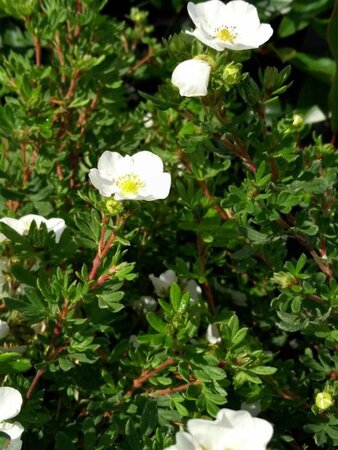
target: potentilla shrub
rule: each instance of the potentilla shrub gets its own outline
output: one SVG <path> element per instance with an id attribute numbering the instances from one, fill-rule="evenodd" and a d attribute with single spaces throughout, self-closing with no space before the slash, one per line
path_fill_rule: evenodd
<path id="1" fill-rule="evenodd" d="M 338 445 L 337 386 L 338 374 L 337 289 L 338 254 L 336 185 L 338 160 L 334 136 L 315 133 L 311 122 L 318 121 L 318 107 L 311 105 L 310 114 L 296 109 L 287 95 L 293 79 L 289 65 L 278 69 L 266 65 L 264 58 L 274 39 L 272 26 L 260 20 L 256 7 L 243 1 L 188 3 L 184 30 L 160 44 L 153 36 L 147 13 L 133 7 L 125 22 L 104 15 L 102 0 L 1 0 L 0 113 L 1 153 L 0 168 L 0 291 L 0 450 L 38 449 L 83 450 L 241 450 L 334 448 Z M 334 84 L 331 115 L 319 114 L 327 130 L 338 128 Z M 330 31 L 332 54 L 337 54 L 338 42 Z M 331 30 L 338 24 L 337 10 L 330 22 Z"/>

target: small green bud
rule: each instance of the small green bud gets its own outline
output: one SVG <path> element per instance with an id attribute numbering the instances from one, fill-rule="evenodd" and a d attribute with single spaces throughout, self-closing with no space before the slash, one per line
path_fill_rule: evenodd
<path id="1" fill-rule="evenodd" d="M 333 405 L 334 402 L 332 397 L 330 393 L 324 391 L 317 394 L 315 399 L 315 403 L 318 408 L 322 410 L 325 410 L 329 408 Z"/>
<path id="2" fill-rule="evenodd" d="M 222 77 L 226 85 L 230 86 L 236 84 L 238 81 L 241 73 L 242 65 L 238 63 L 231 62 L 225 66 Z"/>
<path id="3" fill-rule="evenodd" d="M 139 23 L 143 23 L 145 22 L 148 15 L 148 13 L 144 11 L 142 11 L 137 8 L 133 7 L 132 9 L 131 7 L 130 18 L 133 22 Z"/>
<path id="4" fill-rule="evenodd" d="M 299 114 L 294 114 L 293 119 L 292 125 L 296 128 L 300 128 L 303 125 L 304 121 L 304 117 Z"/>
<path id="5" fill-rule="evenodd" d="M 113 215 L 117 215 L 121 213 L 123 210 L 123 206 L 121 201 L 118 201 L 113 198 L 109 198 L 105 203 L 105 207 L 109 214 L 113 216 Z"/>
<path id="6" fill-rule="evenodd" d="M 285 272 L 276 272 L 271 280 L 283 288 L 287 288 L 292 286 L 298 284 L 298 282 L 297 278 L 292 275 L 291 273 Z"/>

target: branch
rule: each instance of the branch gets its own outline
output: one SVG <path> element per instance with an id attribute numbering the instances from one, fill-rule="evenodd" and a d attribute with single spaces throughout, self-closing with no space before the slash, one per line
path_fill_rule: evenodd
<path id="1" fill-rule="evenodd" d="M 198 234 L 197 237 L 197 244 L 201 267 L 202 272 L 205 278 L 205 280 L 202 285 L 204 290 L 207 297 L 209 306 L 213 313 L 215 310 L 215 303 L 213 294 L 207 278 L 206 277 L 205 272 L 206 274 L 206 251 L 204 243 L 202 239 Z"/>
<path id="2" fill-rule="evenodd" d="M 317 265 L 323 273 L 327 276 L 329 280 L 333 280 L 333 272 L 331 266 L 327 264 L 323 263 L 322 259 L 315 249 L 311 245 L 307 240 L 304 234 L 293 231 L 291 225 L 280 217 L 277 221 L 283 228 L 293 233 L 293 235 L 297 240 L 308 252 L 312 257 Z M 297 225 L 294 217 L 290 215 L 290 221 L 292 219 L 293 225 Z"/>
<path id="3" fill-rule="evenodd" d="M 176 363 L 176 361 L 172 358 L 168 358 L 168 359 L 154 369 L 150 371 L 141 373 L 141 376 L 133 380 L 133 386 L 125 393 L 124 397 L 129 397 L 133 394 L 135 390 L 139 389 L 142 385 L 152 377 L 156 375 L 160 372 L 167 367 Z"/>
<path id="4" fill-rule="evenodd" d="M 33 41 L 35 50 L 35 61 L 37 66 L 40 66 L 41 64 L 41 44 L 39 39 L 38 36 L 34 35 L 33 37 Z"/>
<path id="5" fill-rule="evenodd" d="M 222 219 L 225 221 L 232 218 L 233 217 L 230 211 L 228 209 L 227 211 L 222 209 L 219 205 L 215 204 L 215 199 L 210 193 L 206 183 L 205 182 L 200 180 L 196 180 L 204 195 L 213 205 L 214 208 Z M 181 159 L 187 171 L 192 174 L 192 170 L 190 165 L 190 161 L 182 149 L 178 150 L 180 158 Z"/>
<path id="6" fill-rule="evenodd" d="M 68 91 L 66 95 L 66 99 L 72 99 L 74 96 L 77 83 L 80 75 L 80 71 L 77 69 L 74 70 L 73 76 L 70 83 Z"/>
<path id="7" fill-rule="evenodd" d="M 247 152 L 247 151 L 241 142 L 237 137 L 234 137 L 236 144 L 231 143 L 230 141 L 223 137 L 221 140 L 224 145 L 235 155 L 239 157 L 243 162 L 245 166 L 249 169 L 250 173 L 251 172 L 256 174 L 257 168 L 255 164 L 252 160 Z"/>
<path id="8" fill-rule="evenodd" d="M 178 386 L 164 389 L 158 390 L 155 391 L 148 394 L 151 397 L 156 397 L 165 395 L 169 395 L 176 392 L 180 392 L 185 390 L 189 388 L 190 386 L 200 384 L 200 382 L 199 381 L 195 381 L 193 382 L 185 383 L 185 384 Z"/>
<path id="9" fill-rule="evenodd" d="M 140 67 L 148 62 L 153 57 L 153 53 L 151 48 L 148 48 L 148 50 L 145 56 L 137 62 L 131 67 L 129 69 L 127 73 L 129 75 L 134 72 Z"/>
<path id="10" fill-rule="evenodd" d="M 66 76 L 64 70 L 64 66 L 65 64 L 63 55 L 62 50 L 59 31 L 56 31 L 55 36 L 56 50 L 58 57 L 59 62 L 61 67 L 61 79 L 62 83 L 64 83 L 66 79 Z"/>

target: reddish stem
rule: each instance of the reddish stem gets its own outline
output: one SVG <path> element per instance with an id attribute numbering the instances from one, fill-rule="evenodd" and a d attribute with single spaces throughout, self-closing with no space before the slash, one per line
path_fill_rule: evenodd
<path id="1" fill-rule="evenodd" d="M 58 57 L 59 62 L 61 67 L 61 79 L 62 83 L 64 83 L 66 79 L 66 76 L 64 70 L 64 66 L 65 64 L 60 40 L 60 36 L 59 31 L 56 31 L 55 36 L 56 49 Z"/>
<path id="2" fill-rule="evenodd" d="M 185 390 L 189 388 L 192 385 L 200 384 L 200 383 L 196 381 L 197 382 L 191 382 L 187 383 L 174 387 L 167 388 L 165 389 L 157 390 L 148 394 L 151 397 L 156 397 L 165 395 L 169 395 L 176 392 L 180 392 Z"/>
<path id="3" fill-rule="evenodd" d="M 206 249 L 203 240 L 198 234 L 197 239 L 197 244 L 200 261 L 201 267 L 202 272 L 205 278 L 205 280 L 203 283 L 203 288 L 208 300 L 208 303 L 210 308 L 214 313 L 215 309 L 215 303 L 213 294 L 207 278 L 206 277 L 205 272 L 206 274 Z"/>
<path id="4" fill-rule="evenodd" d="M 34 35 L 33 40 L 35 51 L 35 61 L 37 66 L 40 66 L 41 64 L 41 44 L 39 39 L 38 36 Z"/>
<path id="5" fill-rule="evenodd" d="M 204 181 L 200 180 L 196 180 L 203 193 L 205 197 L 209 199 L 210 203 L 215 203 L 215 199 L 211 194 L 206 183 Z M 231 212 L 223 210 L 220 206 L 216 204 L 216 205 L 213 206 L 214 208 L 222 219 L 226 221 L 227 220 L 232 218 Z M 180 159 L 181 159 L 186 168 L 189 173 L 192 173 L 192 171 L 189 160 L 183 151 L 180 148 L 179 153 Z"/>
<path id="6" fill-rule="evenodd" d="M 140 67 L 148 62 L 153 57 L 153 53 L 151 48 L 149 48 L 148 51 L 145 56 L 136 63 L 131 67 L 129 69 L 127 73 L 130 74 L 137 70 Z"/>
<path id="7" fill-rule="evenodd" d="M 74 96 L 77 83 L 80 75 L 80 71 L 77 69 L 74 70 L 73 76 L 70 83 L 69 88 L 66 94 L 66 98 L 68 99 L 72 99 Z"/>
<path id="8" fill-rule="evenodd" d="M 89 281 L 92 281 L 95 277 L 97 271 L 100 265 L 102 260 L 104 259 L 116 237 L 116 235 L 113 231 L 107 241 L 105 241 L 105 232 L 106 234 L 105 226 L 108 220 L 106 216 L 103 215 L 102 219 L 100 239 L 99 241 L 98 250 L 93 262 L 91 271 L 89 275 Z"/>
<path id="9" fill-rule="evenodd" d="M 139 389 L 144 383 L 152 377 L 156 375 L 164 369 L 169 366 L 174 364 L 175 362 L 176 361 L 172 358 L 168 358 L 168 359 L 154 369 L 150 371 L 142 373 L 141 376 L 133 380 L 133 386 L 126 392 L 125 397 L 129 397 L 133 394 L 135 390 Z"/>

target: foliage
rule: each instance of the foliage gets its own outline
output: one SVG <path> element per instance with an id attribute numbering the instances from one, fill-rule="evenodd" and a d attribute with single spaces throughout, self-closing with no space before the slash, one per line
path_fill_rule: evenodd
<path id="1" fill-rule="evenodd" d="M 2 222 L 2 249 L 0 318 L 10 324 L 10 333 L 0 346 L 0 374 L 2 385 L 16 387 L 26 399 L 18 420 L 24 425 L 23 448 L 70 450 L 140 449 L 161 450 L 173 443 L 175 432 L 192 417 L 215 417 L 222 406 L 240 410 L 242 402 L 260 405 L 262 417 L 275 425 L 271 449 L 335 448 L 338 442 L 337 391 L 338 387 L 337 326 L 338 287 L 337 170 L 338 158 L 334 134 L 337 130 L 337 37 L 334 32 L 337 15 L 331 0 L 306 1 L 256 0 L 261 18 L 272 23 L 276 31 L 272 41 L 258 51 L 215 52 L 183 32 L 159 40 L 146 12 L 134 6 L 124 22 L 104 14 L 105 0 L 0 0 L 1 33 L 0 82 L 0 140 L 0 216 L 18 218 L 28 214 L 63 218 L 68 226 L 57 244 L 54 233 L 33 223 L 23 236 Z M 168 200 L 120 202 L 101 196 L 89 182 L 88 174 L 106 149 L 129 155 L 146 149 L 160 156 L 173 180 Z M 176 64 L 201 54 L 214 63 L 208 96 L 183 99 L 169 79 Z M 320 59 L 306 49 L 290 47 L 290 37 L 298 33 L 318 33 L 325 48 Z M 170 267 L 178 278 L 153 304 L 144 298 L 155 295 L 149 274 L 159 275 Z M 217 324 L 222 342 L 211 346 L 204 335 L 210 322 Z M 187 285 L 192 280 L 202 287 L 202 294 L 193 296 Z M 173 9 L 185 15 L 186 1 L 172 0 Z M 169 2 L 141 2 L 150 7 L 167 8 Z M 309 113 L 319 105 L 322 110 L 320 123 Z M 293 78 L 303 92 L 294 96 Z"/>

